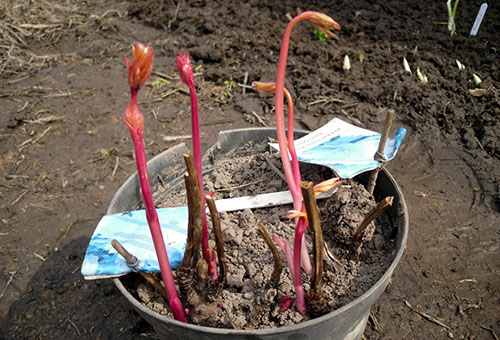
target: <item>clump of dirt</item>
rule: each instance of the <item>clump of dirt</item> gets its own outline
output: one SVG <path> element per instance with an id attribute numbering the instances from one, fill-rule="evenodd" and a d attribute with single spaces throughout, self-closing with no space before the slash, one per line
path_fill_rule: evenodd
<path id="1" fill-rule="evenodd" d="M 293 285 L 286 262 L 278 285 L 271 284 L 271 275 L 274 269 L 274 262 L 270 251 L 257 230 L 258 221 L 263 222 L 268 232 L 293 243 L 294 222 L 285 218 L 291 205 L 220 213 L 228 271 L 227 284 L 219 294 L 213 297 L 214 301 L 190 307 L 190 321 L 199 325 L 224 328 L 247 329 L 272 328 L 294 324 L 308 319 L 292 308 L 282 313 L 280 298 L 294 295 Z M 358 297 L 375 283 L 388 267 L 393 257 L 389 250 L 393 248 L 392 240 L 386 245 L 384 233 L 392 228 L 387 218 L 371 224 L 365 233 L 363 250 L 359 260 L 353 260 L 351 254 L 354 232 L 365 216 L 376 204 L 373 198 L 360 183 L 349 179 L 328 199 L 317 201 L 328 255 L 324 260 L 324 295 L 329 310 L 334 310 Z M 215 193 L 217 199 L 232 197 L 250 196 L 266 192 L 286 190 L 286 184 L 282 178 L 279 154 L 275 152 L 253 153 L 252 149 L 264 150 L 267 146 L 250 143 L 239 150 L 230 152 L 230 158 L 217 160 L 208 166 L 213 170 L 204 176 L 205 186 Z M 147 285 L 134 281 L 129 287 L 147 307 L 163 315 L 172 316 L 167 303 L 162 296 Z M 303 164 L 303 177 L 316 183 L 332 177 L 332 170 L 319 166 Z M 164 195 L 162 206 L 176 206 L 184 204 L 185 190 L 180 186 Z M 306 293 L 310 287 L 310 277 L 303 272 L 302 277 Z M 209 224 L 209 235 L 213 231 Z M 212 241 L 210 247 L 216 247 Z M 158 198 L 162 193 L 155 193 Z"/>

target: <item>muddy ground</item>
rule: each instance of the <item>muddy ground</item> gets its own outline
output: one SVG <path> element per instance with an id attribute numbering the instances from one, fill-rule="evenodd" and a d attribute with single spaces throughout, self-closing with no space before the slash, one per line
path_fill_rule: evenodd
<path id="1" fill-rule="evenodd" d="M 117 188 L 134 171 L 133 146 L 120 118 L 128 98 L 126 71 L 120 56 L 130 55 L 130 44 L 139 41 L 151 43 L 156 53 L 155 72 L 139 98 L 145 117 L 145 140 L 149 158 L 185 139 L 189 132 L 189 97 L 176 75 L 175 54 L 188 50 L 196 66 L 204 149 L 214 143 L 218 130 L 252 126 L 273 125 L 272 100 L 242 86 L 256 80 L 273 81 L 287 13 L 295 15 L 298 10 L 321 10 L 343 25 L 338 39 L 321 41 L 314 35 L 312 26 L 304 22 L 293 31 L 286 84 L 296 99 L 298 128 L 316 129 L 335 116 L 370 129 L 380 130 L 384 118 L 377 113 L 384 107 L 396 109 L 395 127 L 407 127 L 408 133 L 399 155 L 388 166 L 405 193 L 410 215 L 410 234 L 407 250 L 387 290 L 375 306 L 364 336 L 368 339 L 497 339 L 500 334 L 500 203 L 499 188 L 500 166 L 500 39 L 500 3 L 492 1 L 476 38 L 468 36 L 481 1 L 460 2 L 456 15 L 457 35 L 452 38 L 444 25 L 435 23 L 448 20 L 444 1 L 282 1 L 253 0 L 246 2 L 202 1 L 107 1 L 105 6 L 98 2 L 1 0 L 0 5 L 0 97 L 2 108 L 0 130 L 0 339 L 120 339 L 155 338 L 153 330 L 129 306 L 110 281 L 84 281 L 79 270 L 89 238 Z M 341 65 L 346 53 L 351 58 L 352 70 L 344 73 Z M 416 67 L 429 79 L 425 85 L 416 78 Z M 413 74 L 403 71 L 402 57 L 407 58 Z M 475 85 L 472 74 L 480 76 L 482 83 Z M 466 67 L 459 71 L 456 59 Z"/>

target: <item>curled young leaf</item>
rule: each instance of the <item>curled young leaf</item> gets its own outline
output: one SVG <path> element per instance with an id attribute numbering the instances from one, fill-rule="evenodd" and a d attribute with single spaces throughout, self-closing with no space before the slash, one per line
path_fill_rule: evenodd
<path id="1" fill-rule="evenodd" d="M 153 65 L 154 57 L 154 53 L 152 47 L 149 45 L 146 46 L 139 42 L 136 44 L 132 45 L 133 58 L 132 62 L 124 56 L 123 59 L 126 65 L 128 72 L 128 83 L 131 89 L 139 90 L 150 77 Z"/>
<path id="2" fill-rule="evenodd" d="M 316 12 L 309 12 L 311 13 L 309 17 L 307 18 L 315 27 L 317 29 L 329 36 L 334 37 L 337 35 L 330 30 L 334 29 L 338 31 L 342 28 L 341 27 L 338 23 L 328 16 L 322 13 Z"/>

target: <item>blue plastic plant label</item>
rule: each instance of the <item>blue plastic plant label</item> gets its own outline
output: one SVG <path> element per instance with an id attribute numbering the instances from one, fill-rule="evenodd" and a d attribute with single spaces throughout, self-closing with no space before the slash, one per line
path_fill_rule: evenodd
<path id="1" fill-rule="evenodd" d="M 127 265 L 122 256 L 118 254 L 110 243 L 114 238 L 121 243 L 124 248 L 139 259 L 138 271 L 153 272 L 159 271 L 159 265 L 154 248 L 153 242 L 144 210 L 128 212 L 104 216 L 99 223 L 91 239 L 82 265 L 81 272 L 86 279 L 92 279 L 116 277 L 126 274 L 132 271 Z M 175 269 L 182 260 L 186 243 L 188 215 L 187 206 L 157 209 L 159 219 L 171 267 Z"/>
<path id="2" fill-rule="evenodd" d="M 342 178 L 351 178 L 363 172 L 377 168 L 381 163 L 374 158 L 380 140 L 381 134 L 370 130 L 364 129 L 335 118 L 322 127 L 295 141 L 295 146 L 298 160 L 302 162 L 327 166 L 331 168 L 336 174 Z M 390 160 L 394 157 L 404 138 L 406 131 L 404 128 L 398 128 L 394 138 L 388 138 L 385 146 L 384 155 L 386 160 Z M 272 147 L 279 150 L 278 144 L 274 143 L 270 143 Z"/>

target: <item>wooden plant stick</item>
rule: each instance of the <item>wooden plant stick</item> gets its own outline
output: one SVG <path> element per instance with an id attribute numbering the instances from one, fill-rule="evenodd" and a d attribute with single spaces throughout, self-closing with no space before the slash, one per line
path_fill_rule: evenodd
<path id="1" fill-rule="evenodd" d="M 219 259 L 219 271 L 218 281 L 222 287 L 225 283 L 227 278 L 227 265 L 225 255 L 222 233 L 221 226 L 220 216 L 216 206 L 214 197 L 210 195 L 206 195 L 205 197 L 210 213 L 215 238 L 217 255 Z"/>
<path id="2" fill-rule="evenodd" d="M 323 277 L 323 241 L 322 232 L 320 224 L 318 207 L 317 206 L 312 182 L 304 181 L 301 184 L 301 188 L 310 229 L 312 233 L 313 255 L 313 272 L 309 299 L 310 313 L 314 316 L 322 315 L 327 312 L 327 306 L 323 294 L 322 275 Z"/>
<path id="3" fill-rule="evenodd" d="M 359 255 L 359 250 L 362 244 L 362 240 L 366 229 L 371 222 L 376 218 L 381 215 L 384 210 L 392 206 L 394 197 L 393 196 L 389 196 L 385 198 L 385 199 L 378 203 L 376 207 L 374 208 L 367 214 L 358 227 L 353 237 L 353 245 L 352 254 L 355 259 L 357 259 Z"/>
<path id="4" fill-rule="evenodd" d="M 283 269 L 282 261 L 278 250 L 276 246 L 273 242 L 269 234 L 262 223 L 258 220 L 258 229 L 259 233 L 262 237 L 269 248 L 272 254 L 274 261 L 274 269 L 271 277 L 271 281 L 273 285 L 277 285 L 280 280 L 281 273 Z"/>
<path id="5" fill-rule="evenodd" d="M 392 121 L 394 116 L 394 109 L 388 109 L 387 113 L 383 131 L 380 139 L 377 151 L 376 156 L 380 156 L 384 157 L 384 151 L 387 139 L 392 125 Z M 367 190 L 370 194 L 374 194 L 373 193 L 380 168 L 377 168 L 371 172 L 367 186 Z"/>
<path id="6" fill-rule="evenodd" d="M 127 265 L 135 271 L 135 267 L 137 267 L 138 263 L 137 257 L 128 252 L 123 246 L 120 242 L 115 239 L 113 239 L 111 243 L 113 247 L 126 261 Z M 168 297 L 164 288 L 161 284 L 152 274 L 141 271 L 137 272 L 158 292 L 168 301 Z"/>

